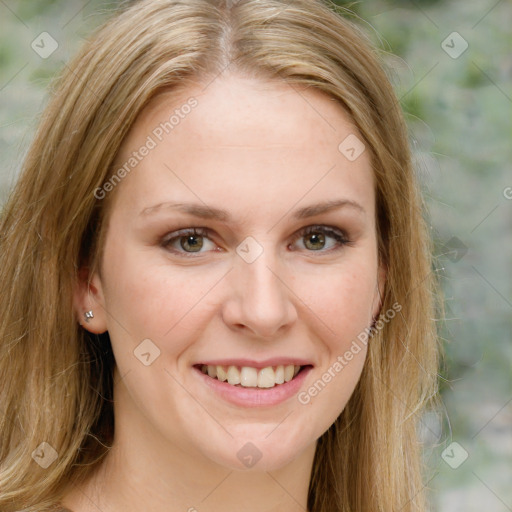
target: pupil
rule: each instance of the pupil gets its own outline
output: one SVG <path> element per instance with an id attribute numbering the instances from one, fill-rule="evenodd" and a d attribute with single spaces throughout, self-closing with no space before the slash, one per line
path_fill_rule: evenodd
<path id="1" fill-rule="evenodd" d="M 185 237 L 185 243 L 182 241 L 181 245 L 184 250 L 190 249 L 194 252 L 196 252 L 202 248 L 202 241 L 200 242 L 197 240 L 201 237 L 196 235 L 190 235 L 192 236 Z M 188 247 L 184 246 L 188 244 Z"/>
<path id="2" fill-rule="evenodd" d="M 313 250 L 317 250 L 322 248 L 323 244 L 325 243 L 325 239 L 324 235 L 320 233 L 315 233 L 317 234 L 313 234 L 309 235 L 309 239 L 308 242 L 309 244 L 309 240 L 314 240 L 312 244 L 320 244 L 320 246 L 316 245 L 317 246 L 313 245 L 313 247 L 309 247 L 307 248 L 312 248 Z M 305 245 L 308 246 L 308 244 Z"/>

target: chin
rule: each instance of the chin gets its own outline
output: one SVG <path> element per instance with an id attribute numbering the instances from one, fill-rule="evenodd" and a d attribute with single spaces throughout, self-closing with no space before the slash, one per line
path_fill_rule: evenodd
<path id="1" fill-rule="evenodd" d="M 268 425 L 263 425 L 265 430 L 258 435 L 234 436 L 223 450 L 219 445 L 215 451 L 203 452 L 206 457 L 218 464 L 230 470 L 243 471 L 276 471 L 293 462 L 311 443 L 301 442 L 291 442 L 290 437 L 279 435 L 275 432 L 269 435 Z"/>

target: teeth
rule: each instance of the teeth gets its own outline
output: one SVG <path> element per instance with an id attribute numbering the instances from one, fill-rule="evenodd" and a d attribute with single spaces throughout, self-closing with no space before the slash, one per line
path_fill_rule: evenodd
<path id="1" fill-rule="evenodd" d="M 296 376 L 300 370 L 301 366 L 287 365 L 281 365 L 274 367 L 266 367 L 259 370 L 252 367 L 241 367 L 241 369 L 235 366 L 228 366 L 230 367 L 202 365 L 201 370 L 204 373 L 223 382 L 227 381 L 230 385 L 240 385 L 244 387 L 273 388 L 276 385 L 288 382 Z"/>
<path id="2" fill-rule="evenodd" d="M 284 382 L 284 368 L 281 364 L 280 366 L 277 366 L 275 372 L 275 383 L 278 384 L 283 384 Z"/>
<path id="3" fill-rule="evenodd" d="M 233 385 L 240 384 L 241 380 L 240 379 L 240 373 L 236 367 L 234 366 L 229 366 L 227 373 L 227 379 L 229 384 Z"/>
<path id="4" fill-rule="evenodd" d="M 273 367 L 268 367 L 261 369 L 259 373 L 258 372 L 257 386 L 261 388 L 270 388 L 275 386 L 275 373 Z"/>
<path id="5" fill-rule="evenodd" d="M 285 367 L 284 368 L 284 380 L 287 382 L 291 380 L 293 378 L 294 374 L 294 366 L 290 365 Z"/>
<path id="6" fill-rule="evenodd" d="M 259 382 L 258 372 L 255 368 L 247 367 L 242 367 L 240 374 L 240 384 L 245 387 L 256 387 Z"/>
<path id="7" fill-rule="evenodd" d="M 221 381 L 226 381 L 228 377 L 227 378 L 227 373 L 222 366 L 218 366 L 216 367 L 217 375 L 217 379 Z"/>

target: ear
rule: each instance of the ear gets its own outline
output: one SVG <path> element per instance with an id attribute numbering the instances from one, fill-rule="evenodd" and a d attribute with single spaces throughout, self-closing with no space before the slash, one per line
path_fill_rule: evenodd
<path id="1" fill-rule="evenodd" d="M 387 267 L 382 261 L 379 266 L 376 285 L 374 297 L 373 304 L 372 318 L 376 321 L 380 314 L 386 281 L 387 275 Z"/>
<path id="2" fill-rule="evenodd" d="M 89 269 L 83 266 L 78 273 L 78 280 L 75 284 L 73 295 L 73 306 L 78 323 L 84 328 L 90 332 L 96 334 L 100 334 L 107 331 L 106 313 L 106 307 L 101 279 L 97 273 L 93 274 L 89 283 Z M 87 319 L 84 313 L 92 311 L 93 317 Z"/>

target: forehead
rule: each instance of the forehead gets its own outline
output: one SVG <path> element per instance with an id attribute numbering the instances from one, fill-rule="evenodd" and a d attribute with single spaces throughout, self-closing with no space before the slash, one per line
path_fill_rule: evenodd
<path id="1" fill-rule="evenodd" d="M 134 131 L 149 133 L 163 123 L 170 121 L 172 136 L 179 136 L 179 126 L 187 126 L 195 131 L 194 144 L 206 147 L 243 146 L 248 148 L 275 147 L 286 144 L 290 147 L 303 148 L 303 143 L 310 140 L 312 129 L 318 133 L 318 139 L 324 139 L 329 143 L 342 124 L 349 125 L 352 132 L 357 131 L 346 112 L 336 100 L 317 88 L 288 83 L 283 80 L 266 80 L 227 75 L 207 83 L 195 84 L 178 91 L 166 91 L 153 98 L 138 118 L 129 137 L 133 135 Z M 198 106 L 191 108 L 186 105 L 194 100 Z M 255 129 L 260 136 L 254 140 Z M 167 141 L 171 142 L 171 137 L 166 137 Z"/>
<path id="2" fill-rule="evenodd" d="M 145 146 L 149 147 L 121 184 L 124 191 L 118 190 L 130 206 L 140 209 L 162 200 L 183 199 L 184 194 L 189 199 L 223 202 L 232 199 L 234 194 L 248 206 L 277 205 L 299 201 L 306 193 L 313 199 L 338 190 L 340 194 L 356 196 L 373 208 L 373 177 L 368 151 L 351 161 L 343 152 L 343 140 L 362 140 L 350 118 L 338 102 L 315 88 L 306 88 L 281 81 L 268 81 L 228 76 L 218 78 L 207 84 L 198 84 L 179 91 L 168 91 L 155 97 L 137 119 L 123 145 L 116 161 L 116 168 L 124 164 Z"/>

